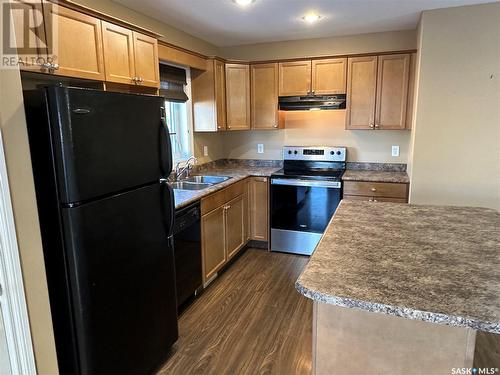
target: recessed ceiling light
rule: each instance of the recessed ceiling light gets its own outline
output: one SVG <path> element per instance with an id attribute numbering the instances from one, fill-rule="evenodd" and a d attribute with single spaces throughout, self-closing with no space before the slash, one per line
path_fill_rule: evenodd
<path id="1" fill-rule="evenodd" d="M 236 4 L 242 7 L 245 7 L 253 3 L 256 0 L 233 0 Z"/>
<path id="2" fill-rule="evenodd" d="M 321 16 L 319 14 L 315 13 L 309 13 L 302 17 L 302 19 L 307 23 L 312 24 L 320 20 L 321 18 Z"/>

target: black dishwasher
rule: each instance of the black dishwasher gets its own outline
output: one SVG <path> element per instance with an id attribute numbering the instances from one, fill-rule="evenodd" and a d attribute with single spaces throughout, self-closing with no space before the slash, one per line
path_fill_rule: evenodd
<path id="1" fill-rule="evenodd" d="M 195 203 L 184 208 L 176 210 L 173 234 L 174 234 L 174 249 L 176 273 L 177 305 L 179 307 L 187 301 L 202 285 L 201 235 L 200 214 L 200 207 L 199 203 Z"/>

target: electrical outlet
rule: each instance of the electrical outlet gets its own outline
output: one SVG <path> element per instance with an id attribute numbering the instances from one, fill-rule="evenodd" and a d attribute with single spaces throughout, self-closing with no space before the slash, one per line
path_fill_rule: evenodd
<path id="1" fill-rule="evenodd" d="M 203 148 L 203 152 L 205 157 L 208 156 L 208 146 L 204 146 Z"/>
<path id="2" fill-rule="evenodd" d="M 257 151 L 259 154 L 263 154 L 264 152 L 264 145 L 262 144 L 258 144 L 257 147 Z"/>
<path id="3" fill-rule="evenodd" d="M 400 147 L 397 145 L 393 145 L 392 148 L 392 156 L 394 157 L 398 157 L 400 154 Z"/>

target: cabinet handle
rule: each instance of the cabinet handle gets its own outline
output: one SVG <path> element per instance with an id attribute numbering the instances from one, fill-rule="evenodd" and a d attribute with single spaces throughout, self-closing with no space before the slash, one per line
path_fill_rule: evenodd
<path id="1" fill-rule="evenodd" d="M 132 77 L 131 80 L 135 82 L 137 82 L 138 78 L 139 77 Z"/>
<path id="2" fill-rule="evenodd" d="M 52 64 L 47 62 L 48 63 L 45 63 L 41 64 L 41 67 L 45 69 L 51 69 Z"/>
<path id="3" fill-rule="evenodd" d="M 231 126 L 227 126 L 227 129 L 231 129 Z"/>
<path id="4" fill-rule="evenodd" d="M 278 128 L 278 125 L 274 124 L 276 125 L 273 125 L 274 128 Z"/>
<path id="5" fill-rule="evenodd" d="M 372 122 L 371 124 L 370 122 L 369 127 L 373 129 L 374 128 L 374 124 Z"/>
<path id="6" fill-rule="evenodd" d="M 380 126 L 379 124 L 375 124 L 374 127 L 378 129 Z"/>
<path id="7" fill-rule="evenodd" d="M 219 124 L 217 127 L 217 129 L 221 129 L 222 128 Z"/>
<path id="8" fill-rule="evenodd" d="M 231 205 L 227 205 L 226 207 L 226 211 L 227 210 L 231 208 Z"/>
<path id="9" fill-rule="evenodd" d="M 371 200 L 374 202 L 379 202 L 375 199 Z"/>
<path id="10" fill-rule="evenodd" d="M 144 81 L 143 77 L 139 77 L 139 82 L 143 83 L 142 82 Z"/>
<path id="11" fill-rule="evenodd" d="M 372 187 L 371 190 L 372 192 L 376 192 L 378 190 L 374 187 Z"/>
<path id="12" fill-rule="evenodd" d="M 54 70 L 59 70 L 59 64 L 55 63 L 57 64 L 51 64 L 51 69 Z"/>

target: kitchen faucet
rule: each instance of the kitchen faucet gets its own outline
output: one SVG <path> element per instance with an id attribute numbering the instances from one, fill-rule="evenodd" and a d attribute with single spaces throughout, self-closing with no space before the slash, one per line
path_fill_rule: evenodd
<path id="1" fill-rule="evenodd" d="M 175 170 L 175 177 L 177 181 L 181 179 L 181 176 L 185 173 L 186 173 L 186 177 L 189 177 L 189 174 L 192 167 L 194 165 L 198 162 L 197 161 L 196 157 L 192 156 L 186 160 L 184 165 L 181 169 L 181 166 L 180 166 L 182 162 L 178 162 L 176 165 Z"/>

